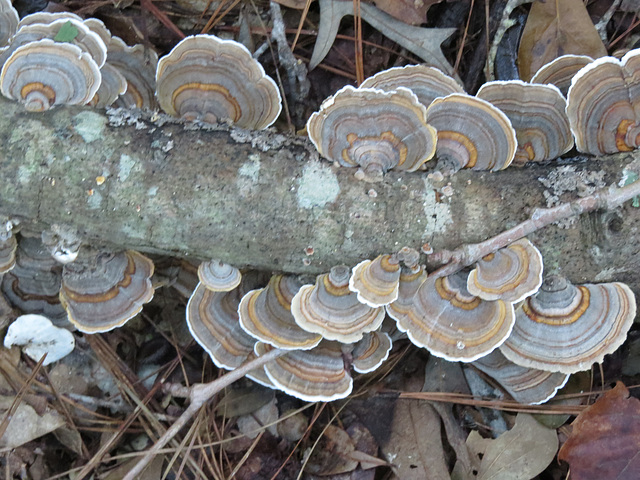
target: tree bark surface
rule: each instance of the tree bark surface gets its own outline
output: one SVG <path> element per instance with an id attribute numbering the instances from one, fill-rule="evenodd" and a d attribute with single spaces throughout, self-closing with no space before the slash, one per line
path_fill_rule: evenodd
<path id="1" fill-rule="evenodd" d="M 19 105 L 0 98 L 0 214 L 21 218 L 26 226 L 43 229 L 54 223 L 75 228 L 87 243 L 201 259 L 216 258 L 240 267 L 316 274 L 342 262 L 352 266 L 366 258 L 394 251 L 406 245 L 417 248 L 426 243 L 436 250 L 482 241 L 528 218 L 534 208 L 547 206 L 553 201 L 568 201 L 594 191 L 596 187 L 635 179 L 640 171 L 640 152 L 596 158 L 576 157 L 568 160 L 493 173 L 462 171 L 439 183 L 429 179 L 426 172 L 388 173 L 382 183 L 370 184 L 354 179 L 354 169 L 339 167 L 319 158 L 309 141 L 281 134 L 202 126 L 169 120 L 165 117 L 118 110 L 107 113 L 87 108 L 58 108 L 42 114 L 29 114 Z M 636 242 L 640 226 L 640 209 L 630 202 L 614 212 L 595 212 L 581 216 L 566 229 L 553 224 L 529 237 L 542 251 L 547 272 L 563 273 L 575 282 L 620 280 L 628 282 L 640 294 L 640 248 Z"/>

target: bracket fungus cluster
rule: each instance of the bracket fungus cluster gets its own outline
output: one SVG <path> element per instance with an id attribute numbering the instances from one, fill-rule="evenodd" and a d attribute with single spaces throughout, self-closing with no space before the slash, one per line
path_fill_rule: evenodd
<path id="1" fill-rule="evenodd" d="M 321 155 L 344 166 L 359 166 L 358 177 L 378 182 L 389 169 L 415 171 L 434 155 L 422 143 L 410 145 L 393 130 L 407 112 L 415 111 L 415 104 L 403 106 L 401 100 L 407 88 L 427 110 L 424 128 L 436 131 L 435 157 L 438 161 L 436 168 L 444 173 L 454 173 L 462 168 L 495 171 L 515 165 L 556 159 L 576 146 L 578 151 L 593 154 L 612 153 L 631 150 L 640 146 L 640 119 L 637 109 L 640 93 L 640 49 L 629 51 L 621 60 L 606 56 L 595 61 L 586 56 L 565 55 L 542 67 L 528 84 L 517 80 L 490 82 L 482 86 L 475 97 L 468 95 L 455 80 L 434 68 L 418 65 L 391 68 L 366 79 L 358 89 L 346 87 L 327 99 L 307 122 L 307 134 Z M 406 164 L 401 161 L 406 155 L 421 161 Z M 385 115 L 372 113 L 385 107 Z"/>
<path id="2" fill-rule="evenodd" d="M 83 250 L 75 261 L 64 266 L 60 291 L 60 300 L 68 315 L 69 320 L 78 330 L 88 333 L 105 332 L 121 326 L 140 312 L 144 304 L 149 302 L 153 296 L 154 290 L 151 280 L 154 270 L 154 264 L 149 258 L 135 251 L 130 250 L 117 253 L 97 252 Z"/>
<path id="3" fill-rule="evenodd" d="M 371 181 L 380 181 L 384 173 L 392 169 L 412 172 L 416 170 L 433 157 L 436 143 L 436 130 L 426 122 L 426 110 L 411 91 L 401 87 L 391 92 L 368 88 L 356 89 L 350 86 L 346 86 L 331 97 L 324 101 L 319 112 L 312 114 L 307 123 L 307 131 L 310 139 L 321 155 L 344 166 L 359 167 L 359 176 L 363 179 Z"/>
<path id="4" fill-rule="evenodd" d="M 77 15 L 67 12 L 54 13 L 37 12 L 21 19 L 4 43 L 0 43 L 0 59 L 0 90 L 5 97 L 22 102 L 28 111 L 45 111 L 56 105 L 89 105 L 100 108 L 108 106 L 119 100 L 121 106 L 145 108 L 155 108 L 155 73 L 158 54 L 140 45 L 129 47 L 118 37 L 114 37 L 101 21 L 93 18 L 84 20 Z M 0 19 L 5 15 L 4 6 L 0 6 Z"/>
<path id="5" fill-rule="evenodd" d="M 352 388 L 351 366 L 358 373 L 368 373 L 379 367 L 388 356 L 392 345 L 390 337 L 379 330 L 385 313 L 383 308 L 374 308 L 359 302 L 357 294 L 349 289 L 350 270 L 345 266 L 334 267 L 329 274 L 319 276 L 315 285 L 305 285 L 293 275 L 274 274 L 264 288 L 256 288 L 260 278 L 250 273 L 243 276 L 239 284 L 227 280 L 240 278 L 239 271 L 228 265 L 213 261 L 202 264 L 198 270 L 201 281 L 189 299 L 186 317 L 189 330 L 219 368 L 234 369 L 249 359 L 263 354 L 274 348 L 286 350 L 286 354 L 269 363 L 262 369 L 251 372 L 246 376 L 268 387 L 278 389 L 302 399 L 310 401 L 326 401 L 342 398 L 350 393 Z M 209 288 L 213 283 L 218 292 Z M 228 291 L 219 290 L 225 284 Z"/>
<path id="6" fill-rule="evenodd" d="M 234 41 L 220 39 L 212 35 L 195 35 L 184 39 L 176 45 L 170 53 L 159 60 L 156 73 L 157 91 L 157 99 L 162 109 L 168 114 L 188 119 L 200 119 L 206 122 L 213 123 L 227 120 L 240 127 L 259 130 L 266 128 L 276 120 L 281 110 L 281 97 L 278 87 L 244 46 Z"/>

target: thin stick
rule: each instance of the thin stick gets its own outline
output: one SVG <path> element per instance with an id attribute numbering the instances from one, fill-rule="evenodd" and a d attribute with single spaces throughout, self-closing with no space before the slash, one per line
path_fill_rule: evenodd
<path id="1" fill-rule="evenodd" d="M 464 245 L 452 251 L 444 250 L 429 255 L 429 263 L 446 264 L 429 275 L 435 278 L 451 275 L 465 267 L 473 264 L 483 257 L 554 222 L 598 209 L 611 210 L 621 205 L 628 200 L 640 195 L 640 179 L 619 189 L 612 186 L 598 191 L 592 195 L 551 208 L 541 209 L 535 209 L 530 218 L 516 226 L 480 243 Z"/>
<path id="2" fill-rule="evenodd" d="M 155 443 L 125 476 L 122 480 L 134 480 L 138 478 L 144 469 L 168 442 L 175 437 L 186 424 L 199 410 L 203 405 L 224 388 L 243 377 L 248 373 L 287 353 L 286 350 L 275 349 L 246 363 L 216 380 L 205 384 L 194 384 L 191 388 L 190 397 L 190 405 L 183 413 L 159 439 Z"/>

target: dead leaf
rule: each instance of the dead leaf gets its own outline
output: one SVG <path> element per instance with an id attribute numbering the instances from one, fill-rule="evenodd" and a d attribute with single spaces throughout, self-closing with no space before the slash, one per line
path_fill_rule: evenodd
<path id="1" fill-rule="evenodd" d="M 558 440 L 556 431 L 545 427 L 540 424 L 530 415 L 518 413 L 514 427 L 494 440 L 482 438 L 477 431 L 472 431 L 467 439 L 467 445 L 472 455 L 472 459 L 477 475 L 476 480 L 530 480 L 543 471 L 554 459 L 558 446 Z M 452 478 L 469 478 L 460 475 L 460 470 L 455 468 Z"/>
<path id="2" fill-rule="evenodd" d="M 591 20 L 582 0 L 548 0 L 544 1 L 535 1 L 532 5 L 521 40 L 518 55 L 518 66 L 521 79 L 529 81 L 536 71 L 545 64 L 564 54 L 574 54 L 587 55 L 595 58 L 606 56 L 607 52 Z"/>
<path id="3" fill-rule="evenodd" d="M 569 438 L 560 450 L 558 458 L 569 463 L 571 470 L 571 478 L 575 480 L 604 479 L 629 480 L 637 480 L 640 476 L 640 400 L 629 396 L 629 390 L 619 381 L 613 389 L 606 393 L 579 415 L 573 423 L 573 430 Z"/>
<path id="4" fill-rule="evenodd" d="M 434 66 L 446 73 L 452 74 L 453 70 L 440 49 L 440 44 L 456 31 L 452 28 L 424 28 L 410 26 L 398 20 L 368 4 L 361 4 L 361 11 L 362 19 L 386 36 L 424 60 L 429 65 Z M 313 69 L 325 58 L 335 40 L 342 18 L 348 15 L 353 15 L 353 0 L 319 0 L 321 13 L 316 42 L 310 63 L 308 68 Z"/>
<path id="5" fill-rule="evenodd" d="M 350 472 L 356 469 L 358 465 L 358 460 L 351 459 L 350 456 L 355 450 L 355 446 L 353 441 L 345 430 L 333 425 L 329 425 L 325 431 L 319 443 L 312 453 L 310 458 L 307 464 L 306 471 L 313 474 L 326 476 Z"/>
<path id="6" fill-rule="evenodd" d="M 423 0 L 419 1 L 411 0 L 371 0 L 370 2 L 380 10 L 409 25 L 418 25 L 427 21 L 427 10 L 434 4 L 439 3 L 443 0 Z"/>
<path id="7" fill-rule="evenodd" d="M 0 439 L 0 447 L 5 448 L 15 448 L 51 432 L 59 428 L 65 424 L 63 417 L 54 410 L 47 412 L 40 417 L 32 407 L 22 402 L 17 408 L 8 424 L 5 433 Z"/>

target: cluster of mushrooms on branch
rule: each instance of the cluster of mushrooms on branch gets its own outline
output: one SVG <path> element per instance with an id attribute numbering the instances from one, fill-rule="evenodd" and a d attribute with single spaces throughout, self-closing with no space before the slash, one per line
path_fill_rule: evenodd
<path id="1" fill-rule="evenodd" d="M 554 396 L 572 373 L 585 370 L 616 350 L 624 341 L 637 313 L 634 293 L 623 283 L 574 285 L 558 275 L 543 279 L 542 255 L 529 240 L 514 238 L 512 243 L 479 259 L 472 271 L 462 270 L 447 276 L 428 275 L 418 251 L 408 247 L 353 266 L 336 266 L 310 283 L 297 276 L 278 273 L 267 279 L 253 271 L 243 272 L 218 260 L 205 261 L 196 269 L 186 261 L 170 283 L 189 297 L 185 316 L 190 332 L 219 368 L 231 370 L 276 348 L 288 352 L 246 375 L 257 382 L 307 401 L 330 401 L 348 396 L 353 388 L 352 370 L 363 374 L 374 370 L 388 358 L 393 340 L 404 337 L 440 358 L 470 363 L 496 380 L 517 402 L 542 403 Z M 391 169 L 425 175 L 425 163 L 436 157 L 438 162 L 429 175 L 449 176 L 463 168 L 493 172 L 514 165 L 553 160 L 573 149 L 592 155 L 634 150 L 640 143 L 640 50 L 632 50 L 620 59 L 566 55 L 541 68 L 530 83 L 515 80 L 488 82 L 472 97 L 458 82 L 435 68 L 421 65 L 392 68 L 367 79 L 359 88 L 346 86 L 326 100 L 308 120 L 305 132 L 322 157 L 342 166 L 357 168 L 356 179 L 377 183 Z M 173 117 L 212 123 L 227 122 L 245 129 L 268 129 L 279 116 L 283 105 L 279 88 L 243 45 L 211 35 L 188 36 L 163 58 L 141 45 L 130 47 L 109 32 L 102 22 L 68 13 L 37 13 L 19 19 L 9 0 L 0 0 L 0 91 L 5 97 L 21 102 L 30 113 L 44 111 L 58 105 L 120 106 L 162 110 Z M 69 349 L 68 329 L 92 334 L 118 328 L 137 315 L 154 294 L 154 262 L 137 251 L 106 252 L 80 247 L 79 241 L 63 231 L 34 234 L 25 229 L 16 241 L 19 226 L 7 218 L 0 236 L 1 313 L 5 300 L 25 314 L 45 316 L 64 332 L 61 348 Z"/>

